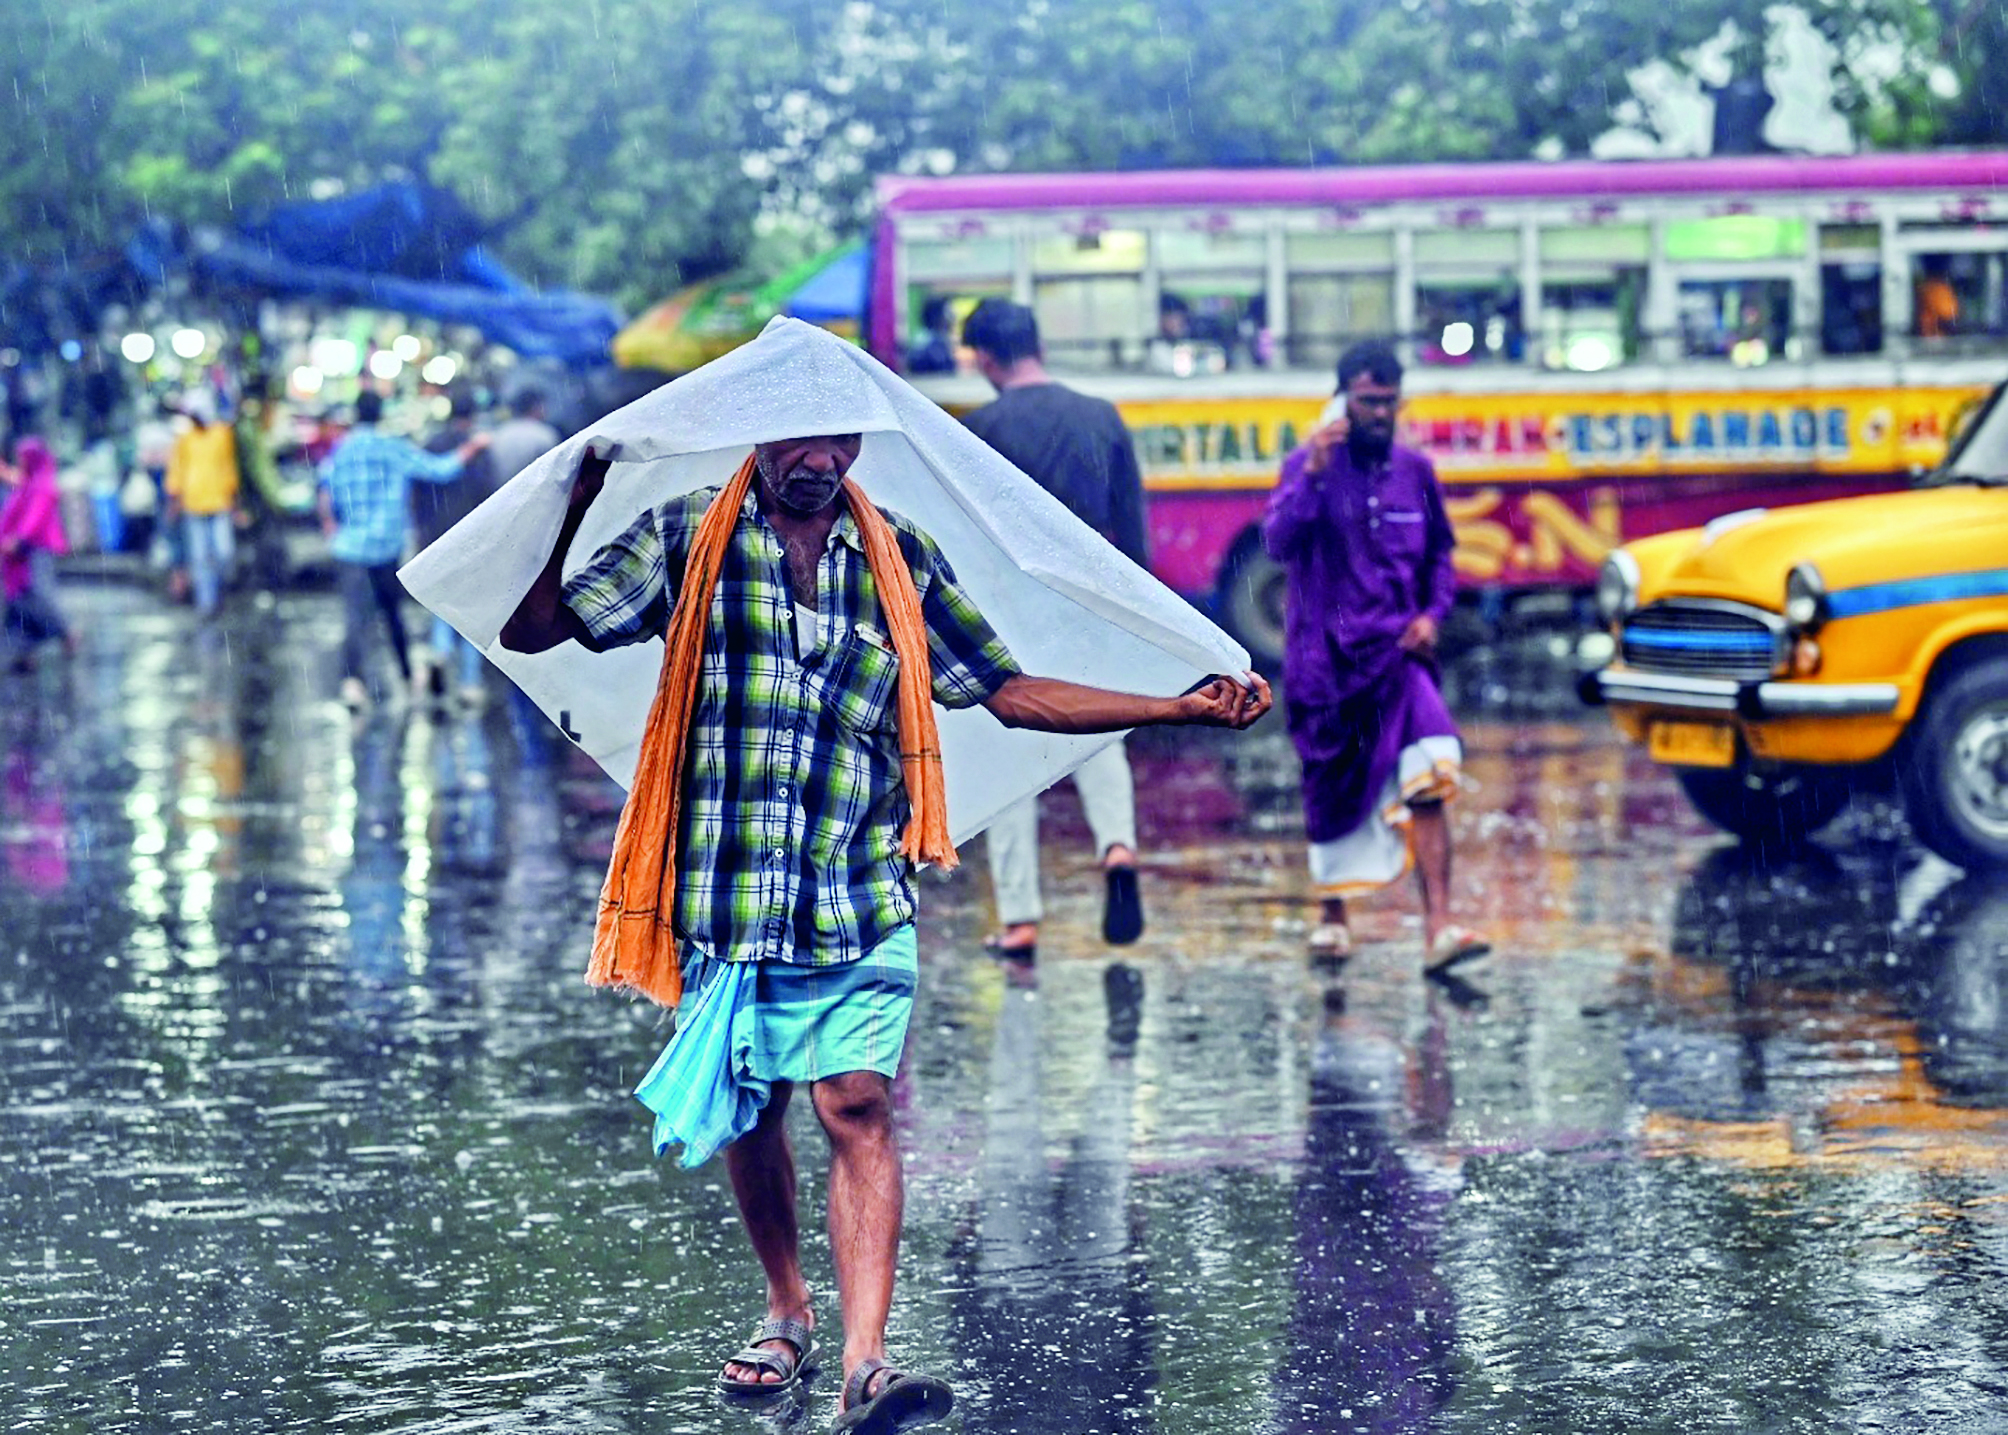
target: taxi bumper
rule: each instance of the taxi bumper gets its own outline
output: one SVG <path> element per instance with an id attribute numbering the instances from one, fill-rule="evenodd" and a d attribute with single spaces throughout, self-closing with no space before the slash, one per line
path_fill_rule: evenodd
<path id="1" fill-rule="evenodd" d="M 1595 706 L 1614 703 L 1647 706 L 1664 712 L 1738 716 L 1746 720 L 1829 717 L 1834 718 L 1884 716 L 1895 712 L 1902 694 L 1895 683 L 1815 683 L 1774 680 L 1751 682 L 1631 671 L 1622 669 L 1606 669 L 1586 674 L 1579 688 L 1584 699 Z"/>

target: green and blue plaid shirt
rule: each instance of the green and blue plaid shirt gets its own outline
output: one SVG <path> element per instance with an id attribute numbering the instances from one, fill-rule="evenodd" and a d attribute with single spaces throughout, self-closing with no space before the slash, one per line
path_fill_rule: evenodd
<path id="1" fill-rule="evenodd" d="M 679 870 L 673 922 L 679 940 L 711 958 L 833 965 L 855 959 L 915 917 L 910 865 L 897 849 L 908 814 L 896 726 L 899 660 L 892 648 L 858 529 L 848 513 L 840 515 L 819 565 L 814 638 L 804 632 L 798 660 L 784 548 L 749 492 L 719 572 L 689 735 L 677 850 Z M 718 488 L 687 495 L 645 514 L 566 583 L 563 596 L 600 651 L 664 635 L 692 539 Z M 950 709 L 982 704 L 1019 669 L 963 588 L 935 543 L 904 517 L 886 512 L 914 579 L 928 633 L 934 699 Z"/>

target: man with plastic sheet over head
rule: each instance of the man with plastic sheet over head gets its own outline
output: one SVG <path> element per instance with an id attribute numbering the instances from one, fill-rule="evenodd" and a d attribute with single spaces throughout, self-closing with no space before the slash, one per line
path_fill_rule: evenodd
<path id="1" fill-rule="evenodd" d="M 1176 722 L 1248 727 L 1271 702 L 1240 648 L 1081 525 L 1054 500 L 869 356 L 818 329 L 783 318 L 752 344 L 646 397 L 546 455 L 404 571 L 410 590 L 484 649 L 630 790 L 603 896 L 588 978 L 677 1006 L 677 1032 L 636 1093 L 656 1114 L 657 1151 L 681 1143 L 688 1166 L 721 1149 L 767 1288 L 767 1317 L 718 1377 L 725 1392 L 762 1398 L 795 1388 L 813 1344 L 814 1311 L 798 1255 L 795 1170 L 782 1119 L 794 1087 L 805 1084 L 831 1145 L 830 1231 L 843 1317 L 843 1431 L 891 1431 L 942 1417 L 953 1399 L 946 1383 L 886 1365 L 884 1344 L 901 1220 L 901 1172 L 889 1101 L 917 981 L 912 870 L 956 863 L 953 843 L 1133 726 Z"/>

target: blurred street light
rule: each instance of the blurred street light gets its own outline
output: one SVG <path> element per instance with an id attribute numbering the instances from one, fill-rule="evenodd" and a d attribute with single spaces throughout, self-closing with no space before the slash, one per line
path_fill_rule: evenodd
<path id="1" fill-rule="evenodd" d="M 152 359 L 156 351 L 156 345 L 152 336 L 144 332 L 133 332 L 124 336 L 120 345 L 120 352 L 125 359 L 135 364 L 144 364 Z"/>
<path id="2" fill-rule="evenodd" d="M 170 345 L 174 353 L 183 359 L 195 360 L 203 354 L 208 344 L 207 336 L 200 330 L 189 326 L 177 330 L 171 337 Z"/>

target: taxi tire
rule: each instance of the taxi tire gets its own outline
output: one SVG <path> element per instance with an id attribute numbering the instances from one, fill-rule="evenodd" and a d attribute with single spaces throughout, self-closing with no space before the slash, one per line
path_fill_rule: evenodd
<path id="1" fill-rule="evenodd" d="M 1841 813 L 1852 797 L 1852 785 L 1839 773 L 1806 768 L 1788 768 L 1764 774 L 1739 767 L 1731 769 L 1676 768 L 1675 775 L 1692 805 L 1716 827 L 1760 848 L 1789 849 L 1803 844 Z"/>
<path id="2" fill-rule="evenodd" d="M 1951 793 L 1951 768 L 1960 731 L 1982 709 L 2008 704 L 2008 665 L 1989 661 L 1965 667 L 1932 688 L 1907 734 L 1898 772 L 1906 813 L 1914 832 L 1927 849 L 1967 870 L 2008 868 L 2008 838 L 1992 835 L 1965 819 Z"/>

